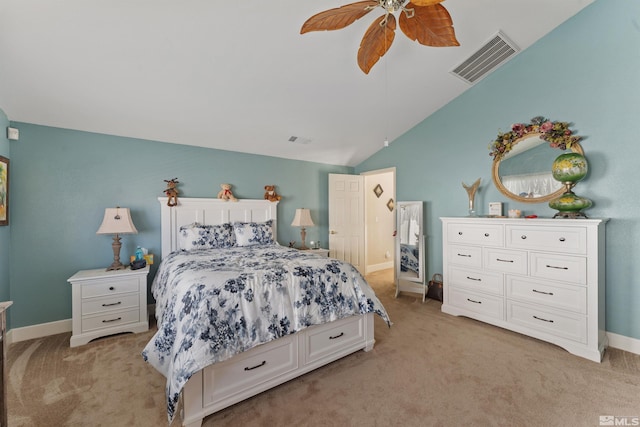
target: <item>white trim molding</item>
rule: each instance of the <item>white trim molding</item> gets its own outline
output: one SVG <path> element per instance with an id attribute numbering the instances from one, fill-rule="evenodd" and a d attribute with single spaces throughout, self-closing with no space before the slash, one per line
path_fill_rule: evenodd
<path id="1" fill-rule="evenodd" d="M 71 332 L 72 330 L 72 320 L 70 319 L 63 320 L 46 323 L 11 329 L 7 332 L 7 342 L 9 345 L 14 342 L 18 342 L 57 334 Z"/>
<path id="2" fill-rule="evenodd" d="M 618 349 L 630 352 L 636 354 L 640 355 L 640 340 L 633 338 L 609 332 L 606 332 L 607 337 L 609 342 L 609 346 Z"/>

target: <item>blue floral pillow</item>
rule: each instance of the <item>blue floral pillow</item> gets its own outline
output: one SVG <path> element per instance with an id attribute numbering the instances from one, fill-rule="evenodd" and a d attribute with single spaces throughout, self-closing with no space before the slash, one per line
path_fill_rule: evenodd
<path id="1" fill-rule="evenodd" d="M 273 244 L 275 243 L 272 228 L 273 220 L 269 220 L 261 223 L 251 222 L 235 222 L 233 226 L 237 246 L 248 246 Z"/>
<path id="2" fill-rule="evenodd" d="M 183 250 L 188 251 L 197 249 L 228 248 L 235 246 L 235 238 L 232 225 L 228 223 L 217 225 L 203 225 L 196 223 L 180 227 L 178 238 L 179 247 Z"/>

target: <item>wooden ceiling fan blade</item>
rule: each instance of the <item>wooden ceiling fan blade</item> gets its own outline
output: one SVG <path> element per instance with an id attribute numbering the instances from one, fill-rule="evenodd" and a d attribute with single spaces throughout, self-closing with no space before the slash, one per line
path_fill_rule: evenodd
<path id="1" fill-rule="evenodd" d="M 394 15 L 388 14 L 380 17 L 373 22 L 368 29 L 363 38 L 358 53 L 358 65 L 365 74 L 368 74 L 370 70 L 389 49 L 395 37 L 396 21 Z M 381 25 L 385 18 L 387 20 L 385 25 Z"/>
<path id="2" fill-rule="evenodd" d="M 438 4 L 444 1 L 445 0 L 412 0 L 411 4 L 412 3 L 417 6 L 429 6 L 433 5 Z"/>
<path id="3" fill-rule="evenodd" d="M 414 11 L 413 16 L 409 17 L 405 12 L 402 12 L 399 19 L 399 24 L 402 31 L 407 37 L 424 45 L 429 46 L 437 47 L 460 46 L 456 38 L 452 20 L 450 14 L 444 6 L 438 4 L 427 6 L 419 6 L 413 2 L 409 2 L 405 7 Z"/>
<path id="4" fill-rule="evenodd" d="M 302 34 L 313 31 L 325 31 L 342 29 L 351 24 L 368 13 L 376 7 L 379 6 L 379 2 L 374 0 L 367 0 L 345 5 L 338 8 L 330 9 L 319 13 L 309 18 L 303 25 L 300 32 Z"/>

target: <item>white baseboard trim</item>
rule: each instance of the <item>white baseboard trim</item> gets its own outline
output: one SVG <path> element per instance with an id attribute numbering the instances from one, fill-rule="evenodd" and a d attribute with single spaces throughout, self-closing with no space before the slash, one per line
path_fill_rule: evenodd
<path id="1" fill-rule="evenodd" d="M 393 261 L 388 261 L 390 262 L 386 262 L 377 264 L 367 265 L 366 268 L 366 274 L 368 274 L 374 272 L 391 268 L 393 268 Z"/>
<path id="2" fill-rule="evenodd" d="M 18 342 L 72 331 L 72 319 L 63 320 L 18 328 L 13 328 L 7 331 L 6 339 L 8 345 L 14 342 Z M 640 339 L 632 338 L 609 332 L 606 332 L 610 348 L 611 347 L 640 355 Z M 149 313 L 153 315 L 155 312 L 155 304 L 148 304 Z"/>
<path id="3" fill-rule="evenodd" d="M 17 342 L 63 333 L 72 332 L 72 319 L 67 319 L 58 321 L 11 329 L 7 333 L 7 341 L 9 345 L 13 342 Z"/>
<path id="4" fill-rule="evenodd" d="M 640 340 L 632 338 L 609 332 L 606 332 L 607 338 L 608 338 L 609 346 L 618 349 L 630 352 L 636 354 L 640 355 Z"/>

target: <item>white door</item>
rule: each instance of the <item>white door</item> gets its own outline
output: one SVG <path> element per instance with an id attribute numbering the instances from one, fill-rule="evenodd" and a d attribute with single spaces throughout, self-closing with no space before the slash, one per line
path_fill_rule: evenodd
<path id="1" fill-rule="evenodd" d="M 329 211 L 329 242 L 330 256 L 351 263 L 363 274 L 365 273 L 365 228 L 364 205 L 364 177 L 359 175 L 329 174 L 329 199 L 328 203 Z"/>

